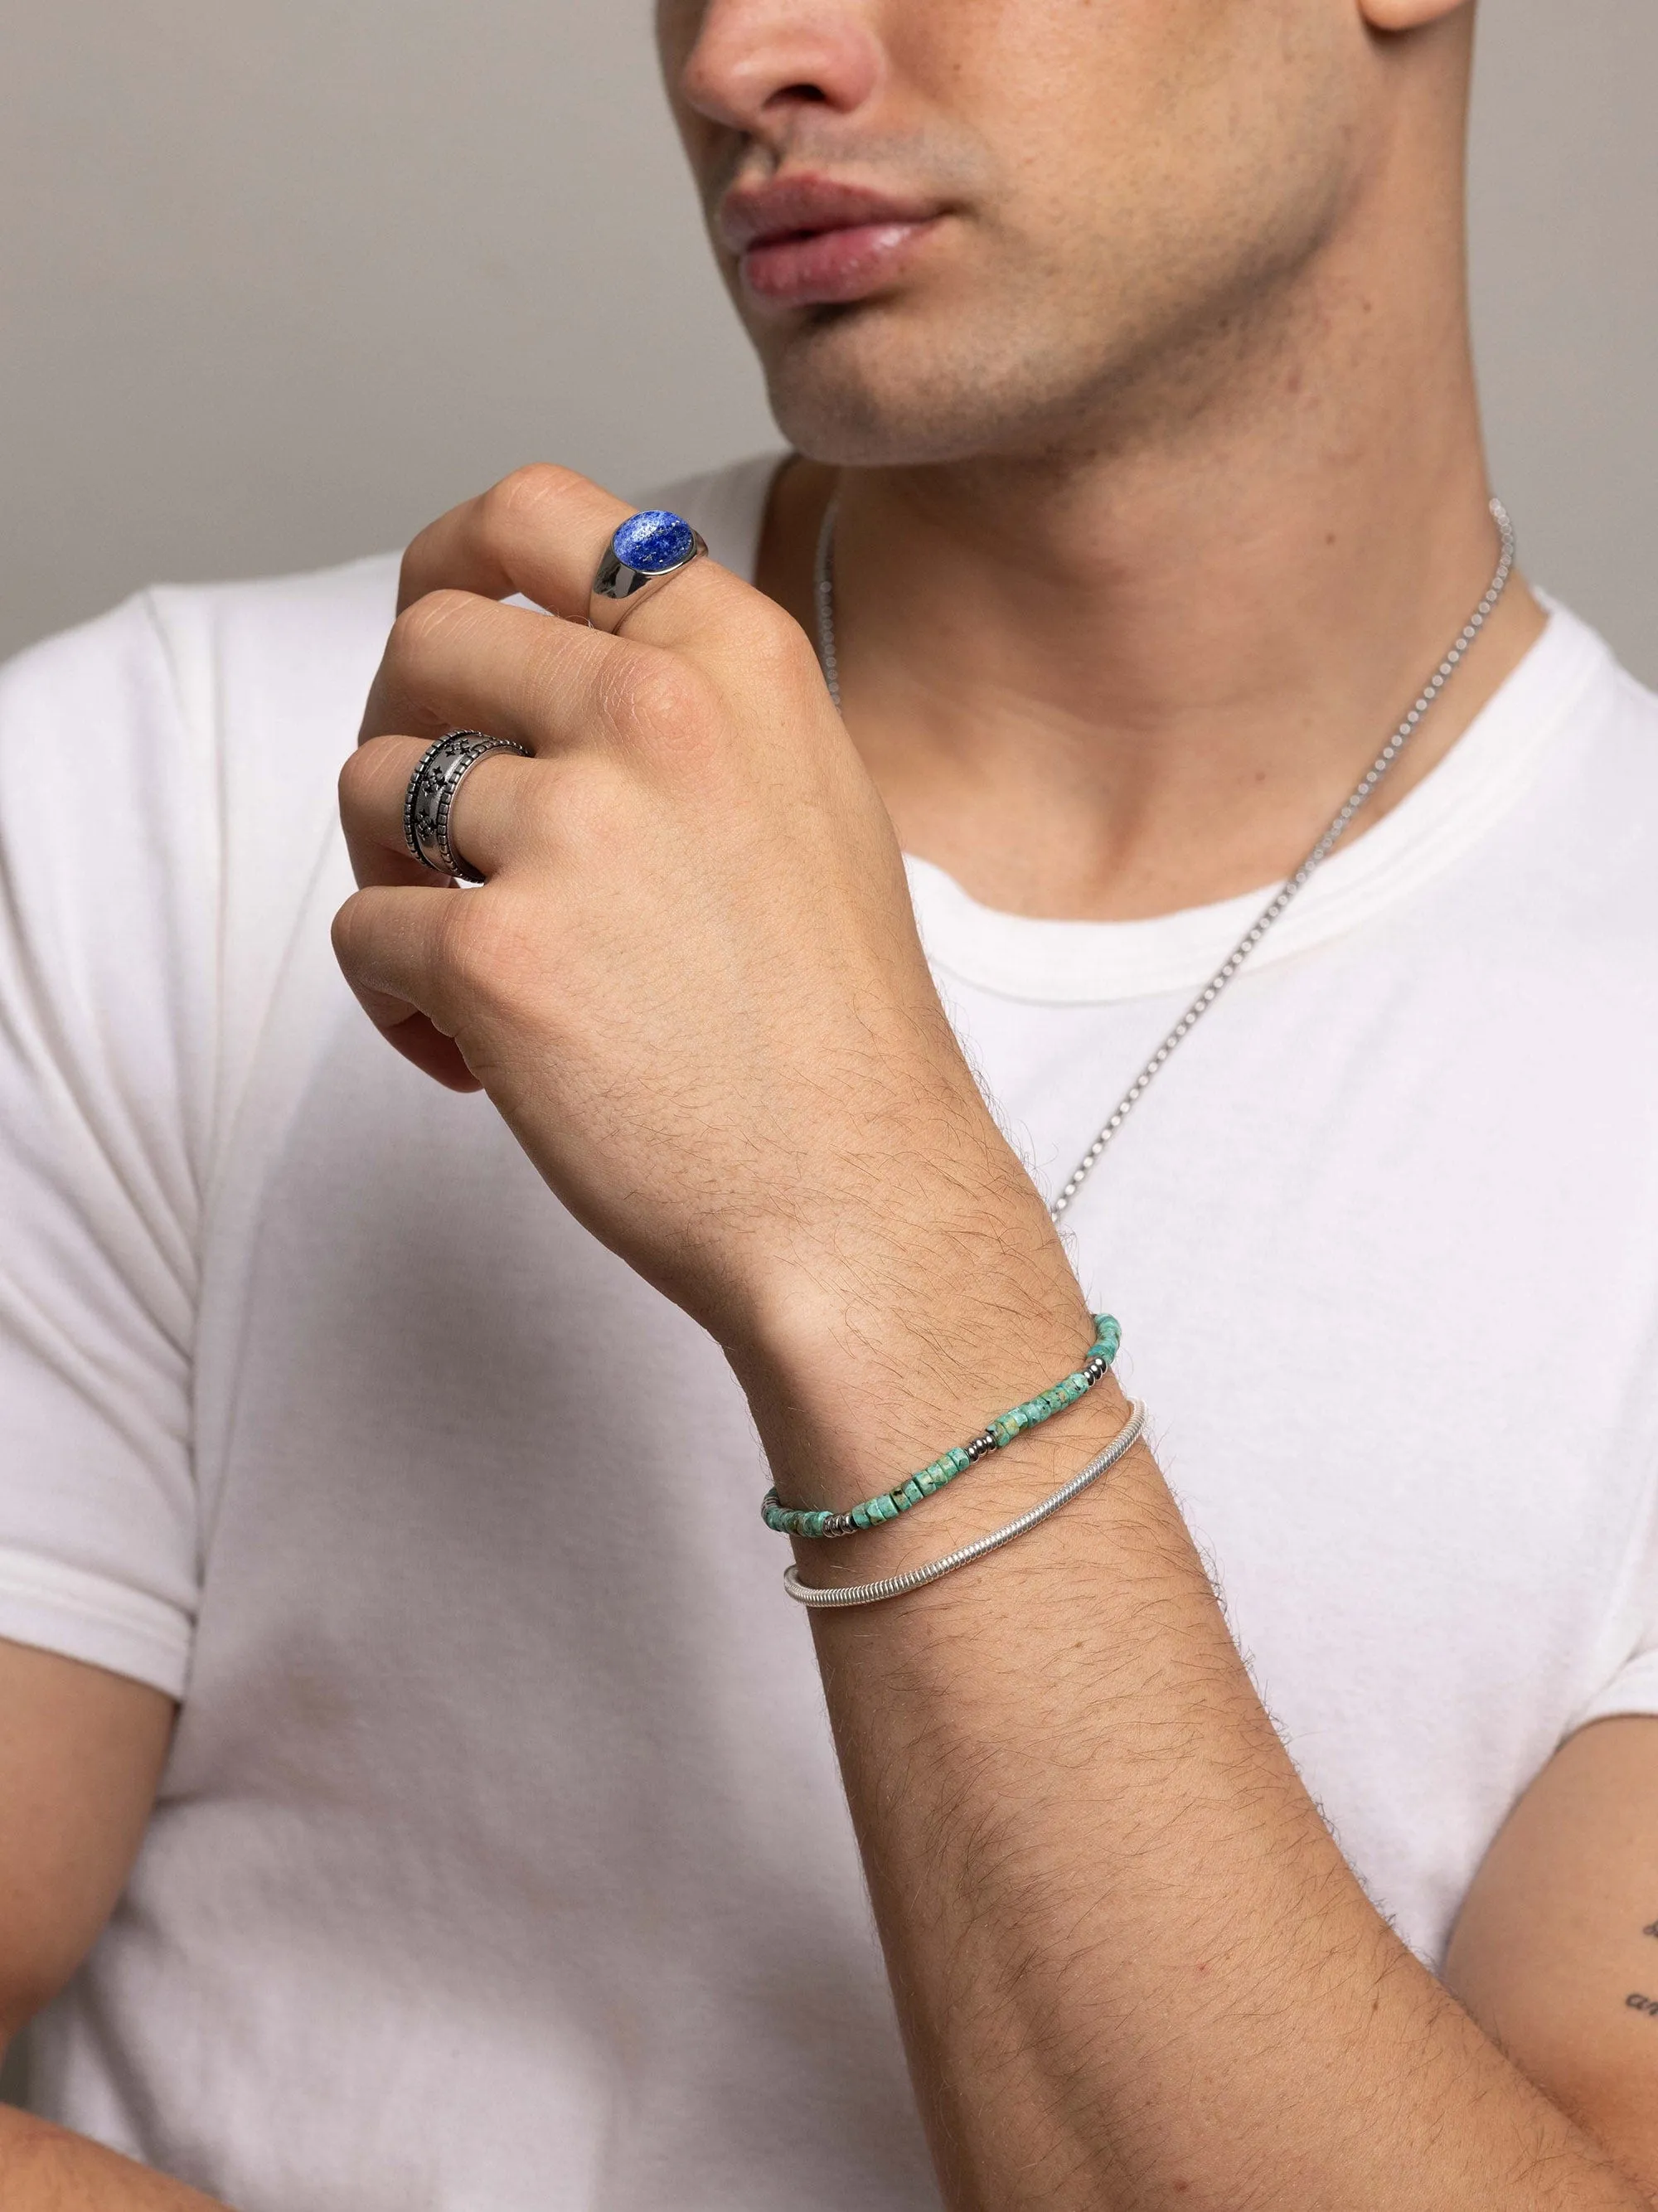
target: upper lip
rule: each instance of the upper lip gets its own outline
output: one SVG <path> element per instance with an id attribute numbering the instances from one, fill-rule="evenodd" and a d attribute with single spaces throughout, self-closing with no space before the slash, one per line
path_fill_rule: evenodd
<path id="1" fill-rule="evenodd" d="M 938 204 L 854 184 L 811 176 L 779 177 L 757 185 L 734 185 L 725 195 L 719 209 L 718 228 L 724 245 L 736 256 L 755 246 L 780 238 L 865 225 L 927 221 L 940 211 Z"/>

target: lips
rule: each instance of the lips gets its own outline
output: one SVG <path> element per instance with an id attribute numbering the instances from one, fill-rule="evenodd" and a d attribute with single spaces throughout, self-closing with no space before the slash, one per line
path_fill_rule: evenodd
<path id="1" fill-rule="evenodd" d="M 732 188 L 722 203 L 718 226 L 724 243 L 737 256 L 744 287 L 756 303 L 788 307 L 853 301 L 894 284 L 921 240 L 936 228 L 944 212 L 935 204 L 878 192 L 865 187 L 809 177 L 774 179 L 765 185 Z"/>

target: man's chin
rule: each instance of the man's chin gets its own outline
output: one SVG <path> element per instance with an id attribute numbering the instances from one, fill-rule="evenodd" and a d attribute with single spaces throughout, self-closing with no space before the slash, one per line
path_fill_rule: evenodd
<path id="1" fill-rule="evenodd" d="M 996 447 L 1007 427 L 988 392 L 979 389 L 915 329 L 900 330 L 865 311 L 836 318 L 824 317 L 786 336 L 768 331 L 761 343 L 772 410 L 786 438 L 804 456 L 829 465 L 862 468 L 917 466 L 969 459 Z"/>
<path id="2" fill-rule="evenodd" d="M 784 327 L 750 324 L 776 422 L 796 451 L 824 465 L 862 468 L 922 467 L 987 459 L 1048 457 L 1087 431 L 1097 408 L 1085 363 L 1069 355 L 1061 343 L 1038 343 L 1029 318 L 1016 313 L 1011 301 L 994 330 L 954 303 L 909 295 L 845 309 L 821 309 Z"/>

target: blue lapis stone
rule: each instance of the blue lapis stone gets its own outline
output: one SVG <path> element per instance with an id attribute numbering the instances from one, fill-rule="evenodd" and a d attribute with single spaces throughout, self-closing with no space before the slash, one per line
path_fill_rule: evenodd
<path id="1" fill-rule="evenodd" d="M 682 517 L 666 510 L 647 510 L 635 514 L 622 524 L 614 533 L 613 546 L 617 558 L 629 568 L 643 574 L 659 574 L 679 566 L 690 557 L 696 544 L 690 526 Z"/>

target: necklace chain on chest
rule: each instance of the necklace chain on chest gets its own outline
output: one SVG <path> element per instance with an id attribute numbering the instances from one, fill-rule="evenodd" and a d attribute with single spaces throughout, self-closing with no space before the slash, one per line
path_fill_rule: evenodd
<path id="1" fill-rule="evenodd" d="M 1088 1177 L 1169 1059 L 1211 1008 L 1332 851 L 1393 766 L 1491 617 L 1508 585 L 1515 564 L 1515 542 L 1512 522 L 1500 500 L 1489 501 L 1502 540 L 1498 563 L 1485 595 L 1395 730 L 1319 839 L 1261 910 L 1145 1062 L 1110 1112 L 1048 1209 L 1056 1224 L 1068 1210 Z M 814 587 L 817 651 L 826 682 L 837 710 L 841 705 L 835 611 L 834 544 L 838 501 L 832 496 L 825 510 L 817 542 Z"/>

